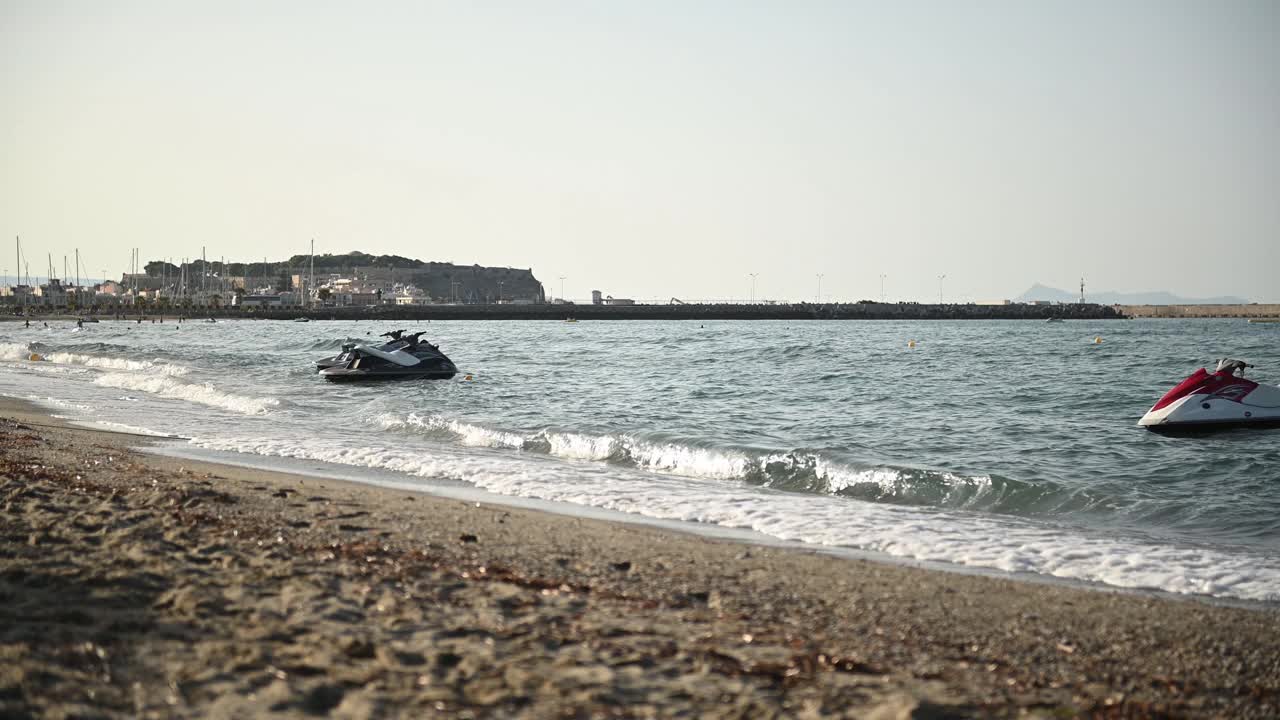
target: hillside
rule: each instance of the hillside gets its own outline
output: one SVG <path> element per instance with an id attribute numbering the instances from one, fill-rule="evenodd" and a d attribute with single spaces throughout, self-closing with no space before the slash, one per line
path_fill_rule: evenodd
<path id="1" fill-rule="evenodd" d="M 1182 305 L 1201 304 L 1224 305 L 1247 304 L 1249 300 L 1237 297 L 1188 298 L 1179 296 L 1166 291 L 1137 292 L 1131 293 L 1107 291 L 1086 293 L 1086 299 L 1089 303 L 1135 305 Z M 1079 293 L 1053 288 L 1037 283 L 1014 299 L 1018 302 L 1043 301 L 1070 303 L 1079 302 Z"/>
<path id="2" fill-rule="evenodd" d="M 324 254 L 314 256 L 314 271 L 318 283 L 334 275 L 350 279 L 363 286 L 381 288 L 389 292 L 394 285 L 411 284 L 437 300 L 454 300 L 466 302 L 492 302 L 497 300 L 539 302 L 545 299 L 542 285 L 529 269 L 431 262 L 394 255 L 371 255 L 357 250 L 346 254 Z M 246 287 L 272 286 L 276 290 L 291 290 L 294 277 L 311 272 L 311 255 L 294 255 L 287 260 L 246 263 L 209 261 L 207 269 L 210 276 L 241 279 Z M 171 282 L 180 276 L 183 268 L 163 261 L 152 261 L 145 265 L 145 274 L 155 278 L 166 277 Z M 198 259 L 186 264 L 187 278 L 200 278 L 206 270 L 203 262 Z"/>

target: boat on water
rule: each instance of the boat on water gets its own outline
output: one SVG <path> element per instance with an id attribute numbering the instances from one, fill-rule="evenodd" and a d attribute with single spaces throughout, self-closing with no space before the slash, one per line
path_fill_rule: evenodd
<path id="1" fill-rule="evenodd" d="M 298 318 L 294 318 L 293 322 L 303 323 L 308 322 L 310 322 L 310 318 L 306 317 L 296 317 Z"/>
<path id="2" fill-rule="evenodd" d="M 316 361 L 317 372 L 324 378 L 331 381 L 355 381 L 422 378 L 427 379 L 448 379 L 457 374 L 457 367 L 436 345 L 420 340 L 421 332 L 406 335 L 402 329 L 382 334 L 390 340 L 378 345 L 368 345 L 356 343 L 344 343 L 338 355 Z"/>
<path id="3" fill-rule="evenodd" d="M 1063 318 L 1059 317 L 1050 317 L 1045 321 L 1048 323 L 1059 323 L 1064 322 Z"/>
<path id="4" fill-rule="evenodd" d="M 1280 323 L 1280 318 L 1250 318 L 1247 323 L 1271 324 Z"/>
<path id="5" fill-rule="evenodd" d="M 1214 372 L 1210 373 L 1201 368 L 1170 390 L 1139 420 L 1138 425 L 1157 432 L 1173 432 L 1249 426 L 1280 426 L 1280 387 L 1255 382 L 1242 376 L 1245 370 L 1254 366 L 1239 360 L 1225 358 L 1220 360 Z"/>

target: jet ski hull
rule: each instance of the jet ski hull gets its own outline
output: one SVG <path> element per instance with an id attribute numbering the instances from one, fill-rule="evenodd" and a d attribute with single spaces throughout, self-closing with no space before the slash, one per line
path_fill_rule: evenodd
<path id="1" fill-rule="evenodd" d="M 320 375 L 325 379 L 332 382 L 354 382 L 419 379 L 450 379 L 457 374 L 457 369 L 445 369 L 423 370 L 411 368 L 382 368 L 370 370 L 358 369 L 351 369 L 344 367 L 330 367 L 320 371 Z"/>
<path id="2" fill-rule="evenodd" d="M 1201 369 L 1165 394 L 1141 419 L 1137 425 L 1159 433 L 1194 432 L 1243 427 L 1280 427 L 1280 387 L 1260 384 L 1228 372 L 1209 373 Z"/>

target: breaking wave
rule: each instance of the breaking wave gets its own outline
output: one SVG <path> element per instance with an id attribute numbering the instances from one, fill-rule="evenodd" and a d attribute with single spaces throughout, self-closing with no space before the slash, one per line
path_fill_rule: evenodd
<path id="1" fill-rule="evenodd" d="M 108 356 L 48 350 L 39 342 L 26 345 L 15 343 L 0 343 L 0 360 L 25 361 L 34 353 L 39 354 L 43 361 L 59 365 L 68 365 L 107 370 L 153 373 L 174 377 L 183 376 L 189 372 L 189 368 L 158 360 L 140 360 Z"/>
<path id="2" fill-rule="evenodd" d="M 1048 483 L 1028 483 L 993 475 L 967 475 L 948 471 L 884 465 L 859 465 L 831 457 L 822 451 L 806 449 L 772 451 L 719 447 L 707 443 L 685 442 L 626 434 L 595 434 L 546 430 L 527 434 L 492 428 L 439 416 L 410 414 L 406 418 L 382 413 L 371 420 L 379 427 L 421 434 L 458 445 L 541 454 L 567 460 L 604 463 L 658 473 L 722 482 L 737 482 L 784 491 L 833 495 L 878 503 L 976 510 L 1021 515 L 1031 515 L 1083 511 L 1117 502 L 1103 493 Z"/>
<path id="3" fill-rule="evenodd" d="M 332 338 L 326 339 L 316 340 L 306 347 L 308 352 L 329 351 L 336 352 L 340 351 L 343 345 L 349 343 L 377 344 L 385 341 L 385 338 L 375 338 L 371 337 L 357 338 L 348 337 L 337 339 Z"/>
<path id="4" fill-rule="evenodd" d="M 280 405 L 280 400 L 268 397 L 248 397 L 218 390 L 208 383 L 193 383 L 162 375 L 145 375 L 121 372 L 104 374 L 93 381 L 96 385 L 144 392 L 167 398 L 198 403 L 246 415 L 261 415 Z"/>
<path id="5" fill-rule="evenodd" d="M 23 360 L 27 360 L 31 352 L 30 348 L 27 344 L 11 343 L 0 343 L 0 360 L 8 360 L 12 361 Z"/>

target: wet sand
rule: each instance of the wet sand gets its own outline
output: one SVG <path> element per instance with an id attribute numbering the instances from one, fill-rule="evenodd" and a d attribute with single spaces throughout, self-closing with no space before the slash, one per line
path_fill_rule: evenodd
<path id="1" fill-rule="evenodd" d="M 744 717 L 1276 717 L 1280 709 L 1280 611 L 934 571 L 839 558 L 800 549 L 752 546 L 641 526 L 464 502 L 350 483 L 160 457 L 132 450 L 143 438 L 70 427 L 19 401 L 0 398 L 0 717 Z"/>

